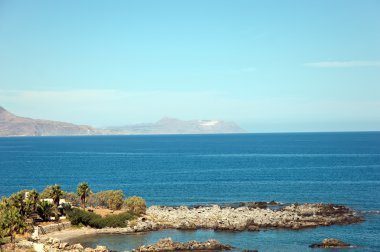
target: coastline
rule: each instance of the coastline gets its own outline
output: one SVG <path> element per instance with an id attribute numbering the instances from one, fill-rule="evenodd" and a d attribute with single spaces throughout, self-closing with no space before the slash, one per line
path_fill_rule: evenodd
<path id="1" fill-rule="evenodd" d="M 182 230 L 194 230 L 209 229 L 219 231 L 250 231 L 254 232 L 272 229 L 278 229 L 297 230 L 322 226 L 339 225 L 348 225 L 362 222 L 363 218 L 357 215 L 355 211 L 345 206 L 319 203 L 315 204 L 306 203 L 304 204 L 293 204 L 272 209 L 273 204 L 269 206 L 260 201 L 255 203 L 250 203 L 246 206 L 235 207 L 214 205 L 212 206 L 197 206 L 193 207 L 181 206 L 177 207 L 159 206 L 152 206 L 147 209 L 146 214 L 135 220 L 130 221 L 127 227 L 121 228 L 108 228 L 98 229 L 86 227 L 78 228 L 72 228 L 54 232 L 39 236 L 38 241 L 46 246 L 52 246 L 51 244 L 75 244 L 80 240 L 82 236 L 102 234 L 114 234 L 137 235 L 148 232 L 171 229 Z"/>

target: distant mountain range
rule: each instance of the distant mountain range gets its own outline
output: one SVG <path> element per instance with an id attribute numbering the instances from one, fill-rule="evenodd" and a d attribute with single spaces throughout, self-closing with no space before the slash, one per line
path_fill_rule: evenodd
<path id="1" fill-rule="evenodd" d="M 140 134 L 203 134 L 226 133 L 242 133 L 245 131 L 236 124 L 232 122 L 227 122 L 216 120 L 200 120 L 184 121 L 172 118 L 164 118 L 155 123 L 138 124 L 119 127 L 111 127 L 104 129 L 98 129 L 85 125 L 76 125 L 70 123 L 21 117 L 9 112 L 2 107 L 0 107 L 0 136 L 63 136 L 86 135 L 117 135 Z"/>
<path id="2" fill-rule="evenodd" d="M 0 107 L 0 136 L 49 136 L 72 135 L 91 135 L 100 134 L 97 130 L 89 126 L 85 126 L 62 122 L 52 121 L 46 120 L 34 119 L 22 117 L 17 116 L 9 112 L 2 107 Z"/>
<path id="3" fill-rule="evenodd" d="M 217 120 L 195 120 L 185 121 L 173 118 L 168 118 L 166 117 L 162 119 L 155 123 L 138 124 L 119 127 L 112 127 L 108 128 L 109 130 L 123 132 L 128 132 L 132 134 L 203 134 L 226 133 L 242 133 L 245 131 L 233 122 L 228 122 Z"/>

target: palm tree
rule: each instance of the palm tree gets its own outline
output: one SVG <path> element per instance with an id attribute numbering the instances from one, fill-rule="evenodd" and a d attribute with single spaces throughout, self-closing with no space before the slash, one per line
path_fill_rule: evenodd
<path id="1" fill-rule="evenodd" d="M 14 194 L 13 194 L 9 197 L 10 203 L 12 206 L 16 207 L 22 216 L 24 216 L 26 212 L 26 204 L 23 192 L 18 192 Z"/>
<path id="2" fill-rule="evenodd" d="M 84 210 L 86 206 L 86 198 L 91 192 L 89 185 L 85 182 L 81 182 L 83 183 L 78 184 L 77 191 L 78 197 L 79 195 L 81 200 L 81 204 L 83 208 Z"/>
<path id="3" fill-rule="evenodd" d="M 52 204 L 47 201 L 41 201 L 37 206 L 37 212 L 40 217 L 45 221 L 48 221 L 52 215 L 53 213 L 53 204 Z"/>
<path id="4" fill-rule="evenodd" d="M 28 202 L 30 209 L 31 212 L 35 212 L 36 210 L 39 197 L 39 193 L 34 189 L 30 191 L 28 195 Z"/>
<path id="5" fill-rule="evenodd" d="M 18 208 L 9 204 L 2 204 L 0 211 L 0 230 L 2 234 L 3 235 L 10 236 L 11 242 L 13 245 L 15 241 L 15 235 L 19 233 L 24 233 L 26 229 L 26 223 L 24 218 L 21 214 Z"/>
<path id="6" fill-rule="evenodd" d="M 54 203 L 57 208 L 58 208 L 60 200 L 60 198 L 63 194 L 63 190 L 62 192 L 60 185 L 56 185 L 58 184 L 51 186 L 51 189 L 50 196 L 53 200 Z"/>

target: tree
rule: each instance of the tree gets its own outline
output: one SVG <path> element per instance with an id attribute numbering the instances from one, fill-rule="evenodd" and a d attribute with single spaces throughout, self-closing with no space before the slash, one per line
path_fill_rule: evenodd
<path id="1" fill-rule="evenodd" d="M 67 203 L 69 203 L 74 206 L 79 206 L 80 204 L 80 199 L 77 194 L 78 193 L 68 192 L 64 192 L 64 195 L 61 197 L 66 200 Z"/>
<path id="2" fill-rule="evenodd" d="M 51 186 L 50 196 L 53 200 L 53 202 L 57 208 L 58 208 L 60 200 L 60 198 L 63 194 L 63 191 L 61 190 L 61 186 L 56 184 L 56 185 Z"/>
<path id="3" fill-rule="evenodd" d="M 101 207 L 108 208 L 114 210 L 119 210 L 123 206 L 124 200 L 124 194 L 122 190 L 106 190 L 108 191 L 103 191 L 96 193 L 90 195 L 87 199 L 87 204 L 92 206 L 95 207 Z"/>
<path id="4" fill-rule="evenodd" d="M 47 186 L 40 194 L 40 199 L 44 199 L 52 197 L 51 196 L 51 186 Z"/>
<path id="5" fill-rule="evenodd" d="M 24 196 L 25 196 L 25 191 L 21 191 L 16 193 L 15 193 L 10 196 L 9 199 L 9 204 L 15 207 L 23 217 L 26 213 L 26 204 Z"/>
<path id="6" fill-rule="evenodd" d="M 78 184 L 77 191 L 78 196 L 80 196 L 80 198 L 83 209 L 85 209 L 86 205 L 86 198 L 91 192 L 89 185 L 85 182 L 81 182 L 83 183 Z"/>
<path id="7" fill-rule="evenodd" d="M 136 215 L 138 215 L 145 214 L 146 210 L 146 204 L 144 199 L 140 197 L 136 196 L 131 196 L 133 197 L 129 197 L 125 202 L 125 205 L 128 210 L 132 213 Z"/>
<path id="8" fill-rule="evenodd" d="M 40 217 L 45 221 L 48 221 L 53 214 L 53 208 L 54 208 L 53 204 L 52 204 L 47 201 L 41 201 L 37 206 L 37 212 Z"/>
<path id="9" fill-rule="evenodd" d="M 6 236 L 10 236 L 11 241 L 14 245 L 15 239 L 15 235 L 19 233 L 24 233 L 27 227 L 24 216 L 22 216 L 18 208 L 3 200 L 0 206 L 0 234 L 2 237 Z"/>
<path id="10" fill-rule="evenodd" d="M 108 207 L 113 210 L 118 210 L 122 208 L 124 198 L 124 194 L 122 190 L 119 190 L 115 191 L 111 191 L 108 200 Z"/>
<path id="11" fill-rule="evenodd" d="M 37 208 L 37 206 L 39 199 L 39 193 L 34 189 L 30 191 L 27 198 L 26 203 L 27 204 L 29 213 L 32 213 L 36 212 Z"/>

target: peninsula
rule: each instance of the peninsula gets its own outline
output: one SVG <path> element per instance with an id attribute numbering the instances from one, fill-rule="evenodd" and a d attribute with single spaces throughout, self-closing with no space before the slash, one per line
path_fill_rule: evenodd
<path id="1" fill-rule="evenodd" d="M 0 136 L 67 136 L 90 135 L 121 135 L 144 134 L 209 134 L 232 133 L 242 133 L 246 132 L 235 123 L 218 120 L 195 120 L 185 121 L 173 118 L 164 118 L 155 123 L 138 124 L 116 127 L 116 126 L 103 129 L 93 127 L 86 125 L 78 125 L 70 123 L 47 120 L 27 118 L 18 116 L 8 111 L 0 106 Z"/>

